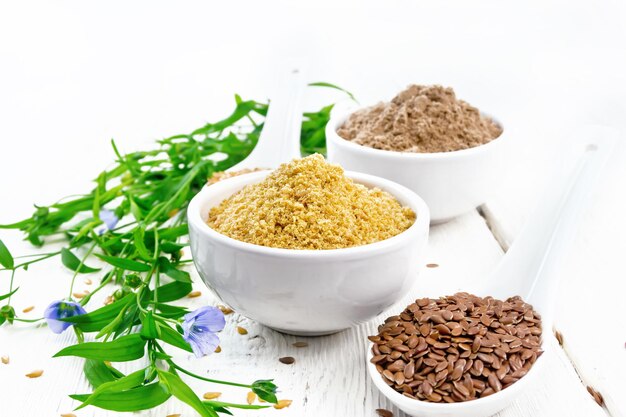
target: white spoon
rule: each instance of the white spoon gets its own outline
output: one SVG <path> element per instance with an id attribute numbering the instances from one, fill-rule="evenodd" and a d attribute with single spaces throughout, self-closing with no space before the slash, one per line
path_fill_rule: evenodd
<path id="1" fill-rule="evenodd" d="M 543 341 L 542 348 L 547 351 L 550 345 L 544 342 L 552 330 L 554 310 L 557 298 L 556 293 L 560 276 L 558 269 L 560 259 L 571 243 L 579 218 L 586 206 L 600 171 L 606 162 L 616 141 L 616 131 L 599 130 L 593 141 L 588 141 L 573 172 L 564 182 L 560 181 L 550 188 L 506 255 L 491 276 L 480 295 L 503 299 L 519 294 L 542 315 Z M 480 417 L 492 415 L 505 408 L 529 386 L 537 381 L 547 358 L 544 353 L 536 362 L 527 375 L 508 388 L 484 398 L 460 403 L 431 403 L 404 397 L 385 383 L 373 364 L 368 362 L 368 369 L 375 385 L 390 400 L 401 409 L 410 415 L 424 417 L 456 416 L 461 417 Z"/>
<path id="2" fill-rule="evenodd" d="M 485 293 L 501 299 L 514 295 L 520 295 L 542 315 L 542 324 L 545 331 L 551 331 L 557 296 L 556 292 L 560 281 L 559 267 L 561 259 L 568 249 L 575 236 L 580 218 L 589 203 L 597 178 L 610 155 L 615 144 L 615 139 L 611 134 L 584 145 L 578 162 L 569 177 L 563 182 L 559 182 L 548 189 L 531 217 L 487 282 Z"/>
<path id="3" fill-rule="evenodd" d="M 280 164 L 300 157 L 300 133 L 302 117 L 301 107 L 303 92 L 305 86 L 303 73 L 302 69 L 288 66 L 286 70 L 279 73 L 274 90 L 270 96 L 270 101 L 267 115 L 257 144 L 249 156 L 239 163 L 227 170 L 227 172 L 258 168 L 277 168 Z"/>

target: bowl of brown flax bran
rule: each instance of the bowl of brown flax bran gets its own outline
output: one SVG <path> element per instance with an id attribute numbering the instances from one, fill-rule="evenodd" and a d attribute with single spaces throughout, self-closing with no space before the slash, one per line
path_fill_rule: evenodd
<path id="1" fill-rule="evenodd" d="M 341 164 L 347 169 L 383 177 L 405 186 L 420 195 L 430 207 L 432 223 L 442 223 L 474 209 L 484 203 L 499 186 L 498 180 L 509 159 L 508 140 L 501 123 L 456 97 L 452 89 L 439 86 L 427 86 L 411 85 L 390 101 L 349 112 L 334 112 L 326 128 L 328 156 L 330 162 Z"/>
<path id="2" fill-rule="evenodd" d="M 372 318 L 401 299 L 416 281 L 427 244 L 429 224 L 429 210 L 423 200 L 412 191 L 391 181 L 366 174 L 346 172 L 339 166 L 327 163 L 321 155 L 314 155 L 284 164 L 275 170 L 254 172 L 226 179 L 204 188 L 190 203 L 187 211 L 192 255 L 197 270 L 204 281 L 227 305 L 249 318 L 282 332 L 299 335 L 319 335 L 335 333 Z"/>

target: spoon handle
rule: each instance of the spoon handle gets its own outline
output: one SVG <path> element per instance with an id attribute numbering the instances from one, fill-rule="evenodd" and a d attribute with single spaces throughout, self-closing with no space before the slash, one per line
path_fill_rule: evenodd
<path id="1" fill-rule="evenodd" d="M 270 102 L 267 115 L 265 119 L 263 128 L 256 146 L 248 157 L 228 170 L 233 171 L 249 168 L 275 168 L 282 163 L 300 157 L 300 136 L 302 116 L 301 106 L 304 87 L 304 75 L 301 67 L 287 66 L 285 70 L 277 74 L 277 82 L 275 88 L 270 96 Z"/>
<path id="2" fill-rule="evenodd" d="M 592 192 L 601 170 L 607 161 L 616 142 L 617 131 L 604 128 L 593 131 L 593 139 L 587 140 L 575 168 L 565 181 L 561 180 L 548 189 L 545 198 L 541 199 L 538 206 L 488 281 L 488 293 L 498 298 L 504 298 L 514 295 L 520 295 L 542 313 L 544 327 L 551 325 L 553 316 L 560 274 L 558 269 L 560 260 L 573 240 L 580 218 L 590 200 Z"/>

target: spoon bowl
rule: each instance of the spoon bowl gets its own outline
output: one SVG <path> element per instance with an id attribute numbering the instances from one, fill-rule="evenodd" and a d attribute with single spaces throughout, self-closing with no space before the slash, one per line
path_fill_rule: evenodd
<path id="1" fill-rule="evenodd" d="M 548 348 L 543 354 L 539 357 L 525 376 L 515 383 L 499 392 L 486 397 L 464 402 L 450 403 L 435 403 L 417 400 L 402 395 L 386 384 L 374 364 L 368 362 L 367 366 L 368 372 L 374 384 L 381 393 L 395 405 L 410 416 L 429 417 L 481 417 L 492 416 L 507 407 L 517 398 L 522 395 L 541 378 L 546 363 L 552 353 Z M 544 341 L 543 348 L 547 345 Z M 372 359 L 370 354 L 368 359 Z"/>

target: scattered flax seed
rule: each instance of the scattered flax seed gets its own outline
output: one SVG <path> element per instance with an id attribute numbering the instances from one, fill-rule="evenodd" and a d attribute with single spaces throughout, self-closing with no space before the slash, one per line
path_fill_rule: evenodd
<path id="1" fill-rule="evenodd" d="M 104 305 L 108 305 L 113 303 L 115 301 L 113 296 L 110 295 L 106 297 L 104 301 Z"/>
<path id="2" fill-rule="evenodd" d="M 217 346 L 217 347 L 214 352 L 216 353 L 220 353 L 222 350 L 221 346 Z"/>
<path id="3" fill-rule="evenodd" d="M 222 305 L 218 305 L 218 307 L 222 312 L 224 315 L 228 315 L 233 313 L 234 311 L 230 308 L 226 306 Z"/>
<path id="4" fill-rule="evenodd" d="M 72 293 L 72 296 L 77 299 L 81 299 L 85 297 L 87 295 L 84 293 L 83 293 L 76 292 Z"/>
<path id="5" fill-rule="evenodd" d="M 250 391 L 247 395 L 246 400 L 249 405 L 253 404 L 256 399 L 257 396 L 256 395 L 254 392 Z"/>
<path id="6" fill-rule="evenodd" d="M 0 359 L 3 364 L 5 364 L 5 365 L 10 363 L 10 359 L 9 356 L 5 356 L 7 355 L 3 356 Z"/>
<path id="7" fill-rule="evenodd" d="M 195 298 L 201 296 L 201 291 L 193 291 L 189 293 L 187 297 L 190 298 Z"/>
<path id="8" fill-rule="evenodd" d="M 244 335 L 248 334 L 248 332 L 245 328 L 238 326 L 237 327 L 237 331 L 240 335 Z"/>
<path id="9" fill-rule="evenodd" d="M 204 399 L 209 400 L 215 399 L 220 397 L 223 394 L 220 392 L 205 392 L 203 396 Z"/>
<path id="10" fill-rule="evenodd" d="M 604 400 L 602 395 L 592 387 L 591 386 L 587 386 L 586 388 L 590 395 L 591 395 L 598 405 L 602 407 L 604 404 Z"/>
<path id="11" fill-rule="evenodd" d="M 59 416 L 64 417 L 76 417 L 76 415 L 72 413 L 64 413 L 66 414 L 62 414 Z"/>
<path id="12" fill-rule="evenodd" d="M 290 406 L 292 402 L 292 400 L 279 400 L 274 406 L 275 409 L 282 409 Z"/>
<path id="13" fill-rule="evenodd" d="M 287 357 L 283 357 L 279 358 L 279 360 L 281 363 L 289 365 L 295 363 L 295 358 L 289 356 Z"/>
<path id="14" fill-rule="evenodd" d="M 33 310 L 34 310 L 35 307 L 34 306 L 30 306 L 25 308 L 21 311 L 24 313 L 27 313 Z"/>
<path id="15" fill-rule="evenodd" d="M 85 284 L 88 285 L 92 285 L 92 280 L 88 278 L 87 277 L 84 281 Z"/>
<path id="16" fill-rule="evenodd" d="M 415 222 L 415 213 L 408 207 L 403 207 L 392 195 L 377 188 L 370 189 L 345 176 L 342 168 L 338 165 L 327 163 L 322 155 L 317 154 L 283 164 L 260 182 L 249 185 L 211 209 L 206 223 L 216 231 L 234 239 L 257 245 L 279 248 L 318 250 L 345 248 L 363 245 L 387 239 L 407 230 Z"/>
<path id="17" fill-rule="evenodd" d="M 307 347 L 308 345 L 308 343 L 299 341 L 292 344 L 293 347 L 300 348 Z"/>
<path id="18" fill-rule="evenodd" d="M 169 414 L 171 415 L 167 415 L 166 417 L 181 417 L 181 414 Z"/>
<path id="19" fill-rule="evenodd" d="M 26 377 L 31 378 L 36 378 L 40 377 L 43 373 L 45 371 L 41 370 L 35 370 L 25 375 Z"/>
<path id="20" fill-rule="evenodd" d="M 563 345 L 564 342 L 562 333 L 560 331 L 556 330 L 555 332 L 555 336 L 560 346 L 564 346 Z"/>
<path id="21" fill-rule="evenodd" d="M 430 263 L 425 266 L 428 268 L 435 268 L 439 267 L 439 265 L 435 263 Z"/>
<path id="22" fill-rule="evenodd" d="M 390 411 L 386 409 L 384 409 L 378 408 L 380 409 L 376 409 L 376 412 L 379 416 L 384 417 L 393 417 L 393 413 Z"/>

